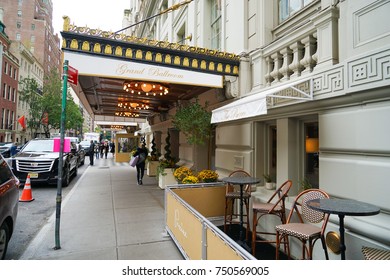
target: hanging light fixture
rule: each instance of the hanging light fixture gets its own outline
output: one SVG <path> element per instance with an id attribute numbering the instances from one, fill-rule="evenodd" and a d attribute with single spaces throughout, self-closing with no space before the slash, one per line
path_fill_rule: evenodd
<path id="1" fill-rule="evenodd" d="M 152 108 L 147 104 L 139 102 L 120 102 L 116 105 L 120 108 L 127 109 L 145 110 L 148 110 Z"/>
<path id="2" fill-rule="evenodd" d="M 157 96 L 157 95 L 164 96 L 162 95 L 166 95 L 170 92 L 168 87 L 158 83 L 150 82 L 132 81 L 128 82 L 126 80 L 123 84 L 123 90 L 130 93 L 135 94 L 141 95 L 141 94 Z"/>
<path id="3" fill-rule="evenodd" d="M 319 149 L 319 139 L 317 138 L 306 138 L 305 146 L 306 152 L 307 153 L 318 153 Z"/>
<path id="4" fill-rule="evenodd" d="M 128 111 L 119 111 L 114 113 L 116 114 L 114 115 L 121 117 L 138 117 L 140 116 L 139 113 Z"/>

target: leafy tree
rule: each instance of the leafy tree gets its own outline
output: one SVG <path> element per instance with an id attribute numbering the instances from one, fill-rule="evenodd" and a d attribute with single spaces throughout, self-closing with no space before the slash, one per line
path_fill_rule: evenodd
<path id="1" fill-rule="evenodd" d="M 30 129 L 32 135 L 36 136 L 41 126 L 42 118 L 42 103 L 41 101 L 42 97 L 42 93 L 36 80 L 32 78 L 23 78 L 19 83 L 19 96 L 20 100 L 26 102 L 29 107 L 27 119 L 26 123 L 28 128 Z"/>
<path id="2" fill-rule="evenodd" d="M 35 80 L 27 78 L 22 80 L 21 83 L 20 98 L 28 103 L 30 107 L 29 117 L 27 123 L 28 127 L 32 130 L 34 136 L 42 126 L 46 137 L 50 137 L 50 132 L 52 129 L 56 130 L 60 129 L 61 122 L 62 102 L 62 84 L 60 76 L 56 70 L 54 70 L 47 76 L 45 78 L 43 89 L 43 94 L 37 94 L 38 90 L 38 86 Z M 66 112 L 65 129 L 76 129 L 82 126 L 83 118 L 79 109 L 69 94 L 67 98 Z M 48 118 L 45 120 L 45 115 Z"/>
<path id="3" fill-rule="evenodd" d="M 196 101 L 179 107 L 176 113 L 173 117 L 173 125 L 183 133 L 187 138 L 187 142 L 190 144 L 204 144 L 206 139 L 209 139 L 211 134 L 212 129 L 211 118 L 211 112 L 208 112 L 196 99 Z"/>

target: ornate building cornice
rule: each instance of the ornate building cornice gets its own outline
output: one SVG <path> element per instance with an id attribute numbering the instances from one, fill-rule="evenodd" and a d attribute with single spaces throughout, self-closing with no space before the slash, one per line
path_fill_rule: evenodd
<path id="1" fill-rule="evenodd" d="M 94 54 L 95 55 L 109 56 L 125 60 L 133 60 L 139 62 L 151 63 L 188 70 L 211 73 L 215 74 L 237 76 L 239 72 L 240 57 L 235 54 L 214 50 L 164 41 L 151 40 L 146 38 L 140 38 L 123 34 L 118 34 L 114 32 L 103 31 L 99 29 L 92 29 L 88 27 L 78 27 L 69 23 L 69 18 L 64 16 L 64 30 L 61 34 L 63 38 L 62 47 L 63 50 Z"/>

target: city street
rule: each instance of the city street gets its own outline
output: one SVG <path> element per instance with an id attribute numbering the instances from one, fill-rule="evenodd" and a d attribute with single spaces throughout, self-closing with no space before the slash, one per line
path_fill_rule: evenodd
<path id="1" fill-rule="evenodd" d="M 31 184 L 33 201 L 29 202 L 19 202 L 19 206 L 18 215 L 13 235 L 10 241 L 5 260 L 19 259 L 31 241 L 50 217 L 50 216 L 54 214 L 56 210 L 57 185 L 46 185 L 42 184 L 38 185 Z M 89 160 L 87 157 L 84 165 L 79 167 L 77 177 L 72 178 L 69 186 L 62 189 L 62 202 L 66 196 L 76 184 L 83 174 L 89 164 Z M 53 248 L 55 244 L 55 238 L 53 235 Z M 24 189 L 20 188 L 20 195 Z"/>

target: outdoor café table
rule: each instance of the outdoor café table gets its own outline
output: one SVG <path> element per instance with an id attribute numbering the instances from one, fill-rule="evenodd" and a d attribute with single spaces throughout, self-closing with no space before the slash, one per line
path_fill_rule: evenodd
<path id="1" fill-rule="evenodd" d="M 239 236 L 239 240 L 236 242 L 243 247 L 248 251 L 250 251 L 249 247 L 244 239 L 243 230 L 243 191 L 244 185 L 248 184 L 250 185 L 259 183 L 261 180 L 257 178 L 253 177 L 227 177 L 222 179 L 223 182 L 229 183 L 235 185 L 239 185 L 240 187 L 240 219 Z"/>
<path id="2" fill-rule="evenodd" d="M 342 260 L 345 260 L 345 253 L 346 249 L 344 237 L 344 216 L 367 216 L 379 214 L 380 210 L 377 206 L 370 204 L 354 200 L 348 199 L 330 199 L 317 199 L 311 200 L 307 202 L 307 206 L 312 209 L 326 213 L 333 214 L 337 214 L 339 218 L 340 245 L 341 257 Z"/>

